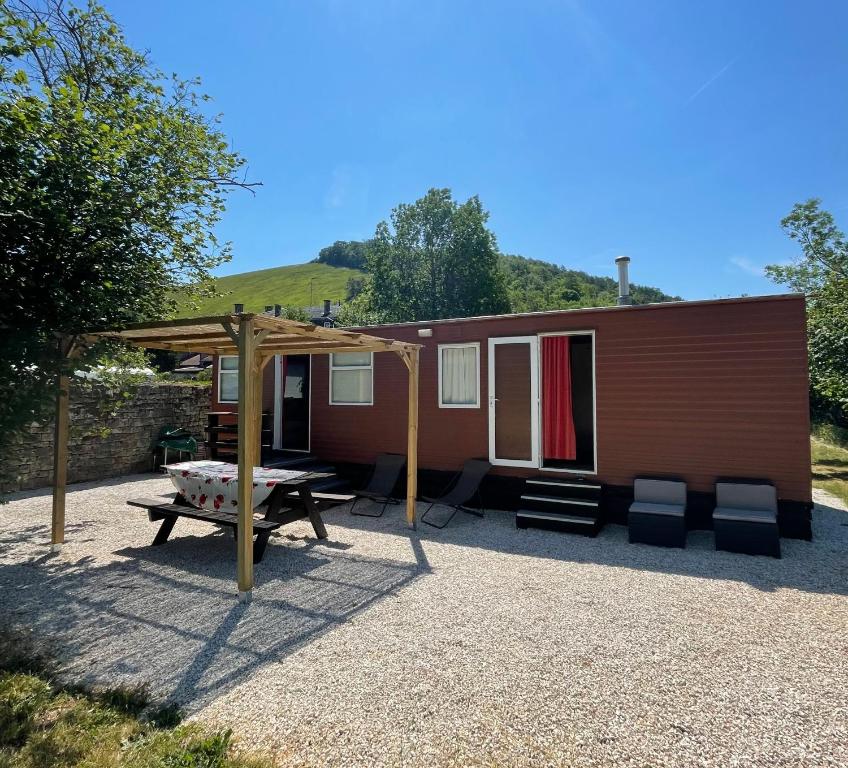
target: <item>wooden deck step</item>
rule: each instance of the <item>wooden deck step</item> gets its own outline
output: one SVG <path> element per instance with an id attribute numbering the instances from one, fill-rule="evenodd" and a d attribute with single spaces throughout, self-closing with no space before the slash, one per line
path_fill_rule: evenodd
<path id="1" fill-rule="evenodd" d="M 319 463 L 315 456 L 307 454 L 300 456 L 272 456 L 267 459 L 264 465 L 266 468 L 281 469 L 291 469 L 300 468 L 311 463 Z"/>
<path id="2" fill-rule="evenodd" d="M 342 493 L 317 492 L 313 491 L 311 495 L 318 505 L 320 509 L 324 510 L 328 508 L 345 504 L 355 500 L 356 496 L 352 494 Z M 288 497 L 297 498 L 297 492 L 288 494 Z"/>
<path id="3" fill-rule="evenodd" d="M 349 490 L 349 483 L 343 478 L 336 476 L 330 478 L 312 483 L 310 486 L 314 491 L 329 492 L 343 492 Z"/>

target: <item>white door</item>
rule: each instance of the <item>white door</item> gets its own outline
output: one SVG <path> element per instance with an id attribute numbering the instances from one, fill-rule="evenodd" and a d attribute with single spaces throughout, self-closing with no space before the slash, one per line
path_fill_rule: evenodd
<path id="1" fill-rule="evenodd" d="M 489 459 L 493 465 L 524 467 L 539 467 L 539 451 L 538 338 L 534 336 L 490 338 L 488 342 L 489 443 Z"/>

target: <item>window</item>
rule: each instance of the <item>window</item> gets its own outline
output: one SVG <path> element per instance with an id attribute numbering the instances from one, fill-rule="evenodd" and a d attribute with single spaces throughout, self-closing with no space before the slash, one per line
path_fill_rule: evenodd
<path id="1" fill-rule="evenodd" d="M 351 353 L 335 353 L 330 355 L 330 405 L 373 405 L 373 352 L 353 352 Z"/>
<path id="2" fill-rule="evenodd" d="M 219 356 L 218 381 L 218 402 L 238 403 L 238 356 Z"/>
<path id="3" fill-rule="evenodd" d="M 480 354 L 479 343 L 468 344 L 438 345 L 439 408 L 479 408 L 479 358 Z"/>

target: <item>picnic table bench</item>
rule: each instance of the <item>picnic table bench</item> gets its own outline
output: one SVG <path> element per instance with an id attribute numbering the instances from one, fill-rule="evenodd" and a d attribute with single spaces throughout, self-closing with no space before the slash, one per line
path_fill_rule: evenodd
<path id="1" fill-rule="evenodd" d="M 152 543 L 154 547 L 166 543 L 179 517 L 209 522 L 232 529 L 234 537 L 237 541 L 238 515 L 223 511 L 209 511 L 190 506 L 184 503 L 168 503 L 153 499 L 141 498 L 127 501 L 127 505 L 147 509 L 150 521 L 163 521 Z M 272 532 L 282 526 L 284 522 L 262 519 L 253 521 L 253 532 L 256 537 L 253 547 L 253 559 L 255 563 L 260 563 Z"/>

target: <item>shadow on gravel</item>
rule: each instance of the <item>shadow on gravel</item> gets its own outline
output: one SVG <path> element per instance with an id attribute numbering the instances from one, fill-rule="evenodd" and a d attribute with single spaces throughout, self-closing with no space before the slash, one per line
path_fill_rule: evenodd
<path id="1" fill-rule="evenodd" d="M 160 472 L 150 472 L 109 478 L 89 480 L 80 482 L 70 480 L 66 490 L 67 496 L 87 491 L 91 489 L 124 485 L 128 482 L 148 480 L 164 477 Z M 52 496 L 52 488 L 49 486 L 28 490 L 3 492 L 0 496 L 4 502 L 33 499 Z"/>
<path id="2" fill-rule="evenodd" d="M 782 559 L 744 555 L 715 550 L 713 534 L 709 531 L 689 531 L 685 550 L 628 543 L 626 526 L 608 524 L 596 538 L 532 529 L 515 529 L 513 512 L 489 511 L 484 519 L 458 514 L 445 529 L 437 529 L 419 522 L 418 531 L 408 531 L 401 507 L 389 508 L 382 518 L 372 518 L 349 515 L 346 507 L 338 507 L 324 514 L 327 524 L 365 531 L 372 531 L 409 538 L 414 549 L 427 541 L 485 549 L 519 555 L 686 576 L 743 582 L 763 591 L 772 591 L 785 588 L 815 593 L 848 595 L 848 512 L 818 503 L 813 511 L 813 541 L 781 539 Z"/>
<path id="3" fill-rule="evenodd" d="M 81 682 L 109 684 L 147 682 L 169 700 L 195 711 L 268 664 L 279 660 L 415 580 L 425 569 L 406 563 L 350 556 L 333 543 L 311 542 L 309 546 L 280 537 L 273 540 L 256 570 L 257 585 L 251 604 L 237 604 L 234 592 L 235 562 L 232 537 L 223 535 L 177 537 L 163 546 L 126 548 L 115 553 L 131 559 L 98 566 L 86 558 L 73 562 L 47 555 L 0 567 L 2 622 L 26 624 L 38 632 L 56 636 L 70 661 L 60 671 Z M 30 532 L 24 528 L 5 540 L 27 541 Z"/>

